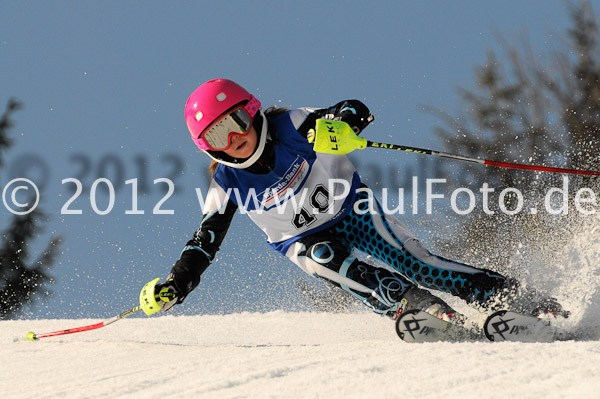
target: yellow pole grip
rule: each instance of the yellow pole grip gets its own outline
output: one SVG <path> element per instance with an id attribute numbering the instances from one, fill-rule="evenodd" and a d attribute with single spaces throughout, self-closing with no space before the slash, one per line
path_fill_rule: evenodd
<path id="1" fill-rule="evenodd" d="M 316 120 L 316 131 L 314 135 L 314 151 L 324 153 L 342 155 L 349 153 L 357 149 L 364 149 L 367 145 L 367 140 L 356 135 L 350 126 L 346 122 L 323 119 Z"/>

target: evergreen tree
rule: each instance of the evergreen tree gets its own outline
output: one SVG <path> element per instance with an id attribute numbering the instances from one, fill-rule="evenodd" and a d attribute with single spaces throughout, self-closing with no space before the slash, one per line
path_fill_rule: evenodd
<path id="1" fill-rule="evenodd" d="M 444 141 L 444 148 L 449 152 L 469 156 L 502 161 L 593 170 L 600 170 L 600 49 L 598 45 L 598 21 L 589 2 L 585 1 L 569 7 L 573 26 L 567 33 L 567 40 L 551 52 L 547 62 L 541 61 L 528 46 L 517 47 L 504 43 L 507 57 L 504 66 L 496 52 L 489 51 L 485 64 L 477 68 L 474 90 L 460 89 L 460 95 L 466 112 L 454 116 L 442 111 L 437 112 L 445 124 L 437 129 L 437 133 Z M 492 216 L 480 208 L 461 220 L 459 236 L 466 237 L 466 242 L 442 244 L 447 252 L 460 247 L 460 253 L 453 254 L 468 257 L 476 252 L 490 254 L 491 267 L 502 267 L 510 262 L 509 258 L 524 244 L 536 251 L 544 251 L 550 257 L 554 251 L 562 250 L 561 241 L 566 242 L 582 218 L 572 205 L 573 196 L 581 187 L 588 187 L 597 193 L 600 186 L 598 177 L 569 177 L 569 208 L 568 219 L 549 216 L 544 207 L 544 196 L 551 187 L 562 188 L 563 175 L 465 165 L 461 165 L 462 173 L 452 178 L 458 187 L 481 187 L 485 181 L 496 190 L 490 196 L 490 210 L 494 212 Z M 522 211 L 516 215 L 507 215 L 500 211 L 498 204 L 500 191 L 513 186 L 521 191 L 526 202 Z M 517 195 L 508 195 L 503 200 L 510 211 L 519 205 Z M 535 214 L 529 212 L 533 206 L 540 211 Z M 552 237 L 552 245 L 548 245 L 548 237 Z"/>
<path id="2" fill-rule="evenodd" d="M 0 246 L 0 319 L 6 319 L 14 317 L 22 308 L 26 304 L 32 304 L 36 294 L 49 295 L 49 291 L 44 287 L 53 280 L 47 273 L 47 269 L 54 263 L 57 253 L 60 237 L 53 237 L 38 259 L 29 265 L 25 264 L 29 257 L 29 246 L 41 229 L 42 212 L 38 209 L 25 215 L 14 215 L 7 230 L 2 233 L 2 242 Z M 12 114 L 21 107 L 21 103 L 11 99 L 8 104 L 7 109 L 0 119 L 0 167 L 3 167 L 2 151 L 7 149 L 13 144 L 7 135 L 13 124 L 11 118 Z"/>

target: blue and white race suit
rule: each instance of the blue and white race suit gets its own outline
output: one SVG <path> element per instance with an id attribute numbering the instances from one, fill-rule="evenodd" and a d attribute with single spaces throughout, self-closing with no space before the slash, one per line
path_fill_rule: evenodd
<path id="1" fill-rule="evenodd" d="M 337 109 L 333 107 L 328 109 L 314 109 L 304 108 L 289 110 L 268 119 L 270 134 L 274 140 L 274 164 L 269 172 L 260 174 L 219 164 L 216 169 L 207 194 L 202 222 L 172 270 L 175 282 L 188 293 L 200 282 L 200 276 L 213 260 L 237 210 L 247 214 L 266 235 L 269 245 L 286 256 L 306 272 L 325 279 L 346 290 L 381 314 L 393 310 L 407 290 L 416 285 L 457 295 L 470 303 L 483 304 L 504 284 L 505 278 L 499 274 L 448 260 L 432 254 L 394 217 L 384 214 L 377 201 L 369 197 L 354 166 L 346 156 L 316 153 L 306 139 L 306 130 L 314 125 L 314 120 L 320 117 L 335 118 Z M 359 250 L 389 265 L 398 272 L 376 267 L 355 258 L 352 250 Z"/>

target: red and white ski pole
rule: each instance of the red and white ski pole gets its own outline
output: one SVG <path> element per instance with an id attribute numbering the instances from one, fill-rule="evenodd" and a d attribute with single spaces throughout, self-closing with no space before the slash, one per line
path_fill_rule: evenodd
<path id="1" fill-rule="evenodd" d="M 476 163 L 488 166 L 493 166 L 503 168 L 540 171 L 547 172 L 586 175 L 600 176 L 600 171 L 583 170 L 533 165 L 529 165 L 496 161 L 467 157 L 443 152 L 420 148 L 383 143 L 374 142 L 366 140 L 366 147 L 375 148 L 379 148 L 402 151 L 435 156 L 463 161 Z"/>
<path id="2" fill-rule="evenodd" d="M 512 163 L 495 161 L 469 157 L 421 148 L 370 141 L 362 137 L 358 137 L 349 125 L 342 121 L 334 121 L 322 119 L 316 120 L 316 131 L 309 131 L 309 141 L 314 143 L 314 150 L 318 152 L 341 155 L 346 154 L 358 149 L 372 148 L 376 148 L 416 153 L 481 164 L 486 166 L 557 173 L 561 173 L 583 175 L 600 176 L 600 171 L 583 170 Z"/>
<path id="3" fill-rule="evenodd" d="M 137 312 L 142 309 L 140 305 L 133 308 L 109 319 L 103 321 L 99 323 L 91 325 L 73 328 L 52 332 L 36 334 L 33 332 L 29 332 L 25 335 L 27 340 L 34 341 L 43 338 L 62 335 L 75 333 L 92 330 L 104 327 L 128 316 Z"/>

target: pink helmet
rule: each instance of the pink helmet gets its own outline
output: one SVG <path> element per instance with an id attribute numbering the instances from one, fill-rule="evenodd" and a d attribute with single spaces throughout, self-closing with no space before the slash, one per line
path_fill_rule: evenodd
<path id="1" fill-rule="evenodd" d="M 266 137 L 266 120 L 260 108 L 261 104 L 259 100 L 238 84 L 230 80 L 224 79 L 215 79 L 206 82 L 200 86 L 191 94 L 186 103 L 184 113 L 187 126 L 196 145 L 212 158 L 221 163 L 237 168 L 244 168 L 249 166 L 259 158 L 263 151 Z M 246 160 L 237 160 L 229 157 L 221 151 L 211 151 L 200 137 L 203 132 L 228 111 L 245 102 L 244 108 L 250 116 L 255 117 L 260 111 L 262 128 L 256 130 L 260 137 L 257 149 L 251 157 Z"/>

